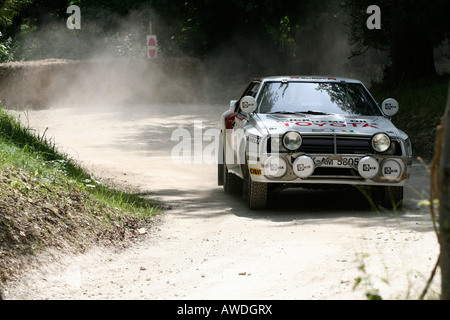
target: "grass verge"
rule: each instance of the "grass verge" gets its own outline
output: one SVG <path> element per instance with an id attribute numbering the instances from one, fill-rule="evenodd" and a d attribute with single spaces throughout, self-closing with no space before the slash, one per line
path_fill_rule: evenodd
<path id="1" fill-rule="evenodd" d="M 103 184 L 66 156 L 58 152 L 53 144 L 42 136 L 36 136 L 23 126 L 0 105 L 0 283 L 12 278 L 18 269 L 22 269 L 29 260 L 49 248 L 65 249 L 74 252 L 82 252 L 94 244 L 126 244 L 139 238 L 154 221 L 153 217 L 161 211 L 158 202 L 143 198 L 139 194 L 123 191 Z"/>

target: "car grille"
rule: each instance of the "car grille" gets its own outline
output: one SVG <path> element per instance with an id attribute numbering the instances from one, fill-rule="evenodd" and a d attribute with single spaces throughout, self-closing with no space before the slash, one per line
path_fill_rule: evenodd
<path id="1" fill-rule="evenodd" d="M 294 152 L 301 152 L 307 154 L 367 154 L 374 153 L 370 145 L 371 137 L 342 136 L 336 135 L 332 135 L 312 136 L 304 135 L 301 147 Z M 401 156 L 402 154 L 401 146 L 399 142 L 394 140 L 392 148 L 392 155 Z M 271 154 L 271 138 L 269 137 L 267 145 L 267 152 Z M 286 152 L 286 150 L 280 152 Z"/>
<path id="2" fill-rule="evenodd" d="M 331 135 L 333 136 L 304 136 L 302 145 L 298 151 L 308 153 L 331 154 L 363 154 L 371 152 L 370 145 L 370 138 L 363 138 L 351 137 L 337 136 Z"/>

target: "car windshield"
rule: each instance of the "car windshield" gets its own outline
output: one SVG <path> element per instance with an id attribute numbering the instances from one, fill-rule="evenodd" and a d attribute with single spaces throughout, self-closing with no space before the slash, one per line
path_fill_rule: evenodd
<path id="1" fill-rule="evenodd" d="M 381 112 L 375 102 L 362 85 L 357 83 L 315 82 L 266 82 L 258 97 L 258 113 L 304 113 L 313 115 L 334 114 L 356 115 L 369 116 L 382 116 Z"/>

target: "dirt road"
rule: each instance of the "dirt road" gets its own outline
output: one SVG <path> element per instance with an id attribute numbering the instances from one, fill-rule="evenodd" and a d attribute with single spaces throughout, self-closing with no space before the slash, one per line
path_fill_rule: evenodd
<path id="1" fill-rule="evenodd" d="M 428 211 L 417 206 L 419 198 L 427 198 L 428 176 L 425 168 L 418 163 L 414 165 L 412 180 L 406 190 L 406 202 L 403 211 L 378 213 L 370 210 L 359 193 L 346 190 L 310 191 L 302 189 L 282 192 L 276 197 L 277 203 L 269 210 L 249 211 L 241 198 L 227 195 L 216 184 L 216 164 L 175 164 L 171 158 L 171 151 L 178 141 L 171 141 L 171 134 L 179 127 L 194 133 L 194 121 L 201 121 L 204 130 L 218 127 L 219 117 L 226 107 L 206 105 L 172 105 L 125 108 L 67 108 L 21 113 L 22 120 L 41 133 L 48 127 L 46 136 L 53 138 L 59 146 L 97 174 L 137 186 L 144 195 L 167 202 L 173 208 L 164 213 L 158 226 L 148 232 L 148 238 L 124 250 L 96 248 L 80 256 L 62 256 L 59 261 L 49 263 L 27 273 L 21 282 L 11 283 L 4 294 L 8 299 L 365 299 L 365 293 L 376 288 L 384 299 L 418 298 L 433 267 L 439 250 Z M 354 290 L 355 280 L 362 276 L 363 282 Z M 432 287 L 439 292 L 439 274 Z M 359 270 L 364 264 L 366 273 Z"/>

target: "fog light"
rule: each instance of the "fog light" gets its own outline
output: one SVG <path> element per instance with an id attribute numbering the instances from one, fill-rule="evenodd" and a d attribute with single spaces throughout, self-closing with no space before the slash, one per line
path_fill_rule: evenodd
<path id="1" fill-rule="evenodd" d="M 398 179 L 401 175 L 403 170 L 402 166 L 397 160 L 391 159 L 387 159 L 389 160 L 384 161 L 381 168 L 381 175 L 385 178 L 389 180 L 394 180 Z"/>
<path id="2" fill-rule="evenodd" d="M 274 156 L 270 156 L 264 163 L 264 173 L 266 176 L 278 178 L 283 176 L 286 172 L 287 170 L 287 166 L 286 161 L 282 158 Z"/>
<path id="3" fill-rule="evenodd" d="M 304 156 L 300 156 L 294 161 L 293 166 L 293 170 L 296 175 L 301 178 L 306 178 L 310 176 L 311 176 L 314 171 L 315 167 L 314 162 L 310 157 Z"/>
<path id="4" fill-rule="evenodd" d="M 361 176 L 366 179 L 371 179 L 375 177 L 378 174 L 379 170 L 379 165 L 376 159 L 372 157 L 366 156 L 359 161 L 358 166 L 358 171 Z"/>

